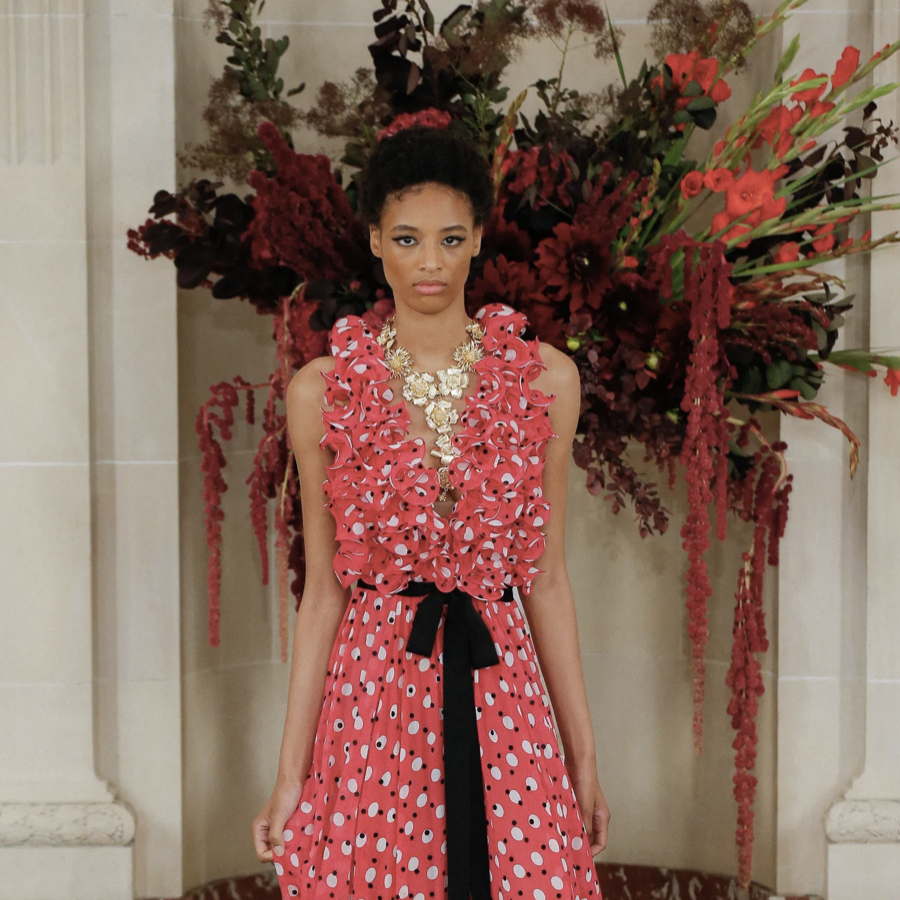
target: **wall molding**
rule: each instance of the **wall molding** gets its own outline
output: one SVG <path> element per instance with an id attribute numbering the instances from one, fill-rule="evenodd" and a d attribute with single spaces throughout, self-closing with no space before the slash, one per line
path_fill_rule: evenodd
<path id="1" fill-rule="evenodd" d="M 835 843 L 900 843 L 900 800 L 845 800 L 832 805 L 828 815 L 826 829 L 829 840 Z"/>
<path id="2" fill-rule="evenodd" d="M 133 841 L 135 830 L 135 818 L 130 808 L 121 801 L 101 803 L 0 803 L 0 847 L 37 846 L 125 846 Z"/>

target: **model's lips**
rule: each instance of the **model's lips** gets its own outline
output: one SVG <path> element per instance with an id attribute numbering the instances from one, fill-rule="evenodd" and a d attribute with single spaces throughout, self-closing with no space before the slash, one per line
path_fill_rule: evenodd
<path id="1" fill-rule="evenodd" d="M 416 282 L 415 287 L 420 293 L 429 294 L 435 294 L 441 292 L 446 287 L 446 283 L 438 281 L 428 280 Z"/>

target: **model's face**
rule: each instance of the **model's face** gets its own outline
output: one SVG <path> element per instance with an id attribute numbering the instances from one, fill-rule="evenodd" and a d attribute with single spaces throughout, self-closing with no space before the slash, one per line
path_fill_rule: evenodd
<path id="1" fill-rule="evenodd" d="M 396 304 L 404 303 L 419 311 L 437 312 L 463 300 L 463 291 L 473 257 L 479 255 L 483 226 L 474 227 L 471 204 L 467 196 L 442 185 L 427 183 L 417 185 L 389 198 L 383 209 L 380 226 L 370 226 L 370 246 L 373 253 L 382 259 L 386 279 L 392 287 Z M 415 286 L 423 281 L 437 281 L 442 283 L 437 293 L 426 293 Z"/>

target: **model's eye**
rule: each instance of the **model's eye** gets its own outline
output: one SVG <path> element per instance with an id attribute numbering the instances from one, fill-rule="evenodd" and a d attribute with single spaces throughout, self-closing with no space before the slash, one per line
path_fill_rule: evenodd
<path id="1" fill-rule="evenodd" d="M 399 243 L 406 240 L 413 241 L 413 238 L 409 236 L 400 236 L 402 237 L 394 238 L 395 242 Z M 399 244 L 405 247 L 411 246 L 411 244 Z"/>
<path id="2" fill-rule="evenodd" d="M 403 241 L 416 241 L 412 236 L 401 236 L 393 239 L 397 243 L 404 247 L 409 247 L 413 244 L 405 243 L 399 243 Z M 457 246 L 461 243 L 463 243 L 465 239 L 459 236 L 451 235 L 446 238 L 445 241 L 455 241 L 449 246 Z"/>

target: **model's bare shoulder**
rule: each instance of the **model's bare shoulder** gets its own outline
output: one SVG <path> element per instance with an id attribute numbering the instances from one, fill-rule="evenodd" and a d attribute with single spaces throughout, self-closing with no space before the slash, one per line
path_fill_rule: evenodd
<path id="1" fill-rule="evenodd" d="M 580 374 L 576 364 L 572 358 L 552 345 L 546 342 L 538 341 L 538 348 L 539 356 L 547 368 L 534 379 L 533 385 L 547 395 L 552 394 L 565 400 L 577 399 L 580 394 Z"/>
<path id="2" fill-rule="evenodd" d="M 286 400 L 288 419 L 293 441 L 294 433 L 298 431 L 317 440 L 324 434 L 324 425 L 321 415 L 322 410 L 331 409 L 325 402 L 326 381 L 321 375 L 334 369 L 335 359 L 329 355 L 311 359 L 293 375 L 286 392 Z"/>

